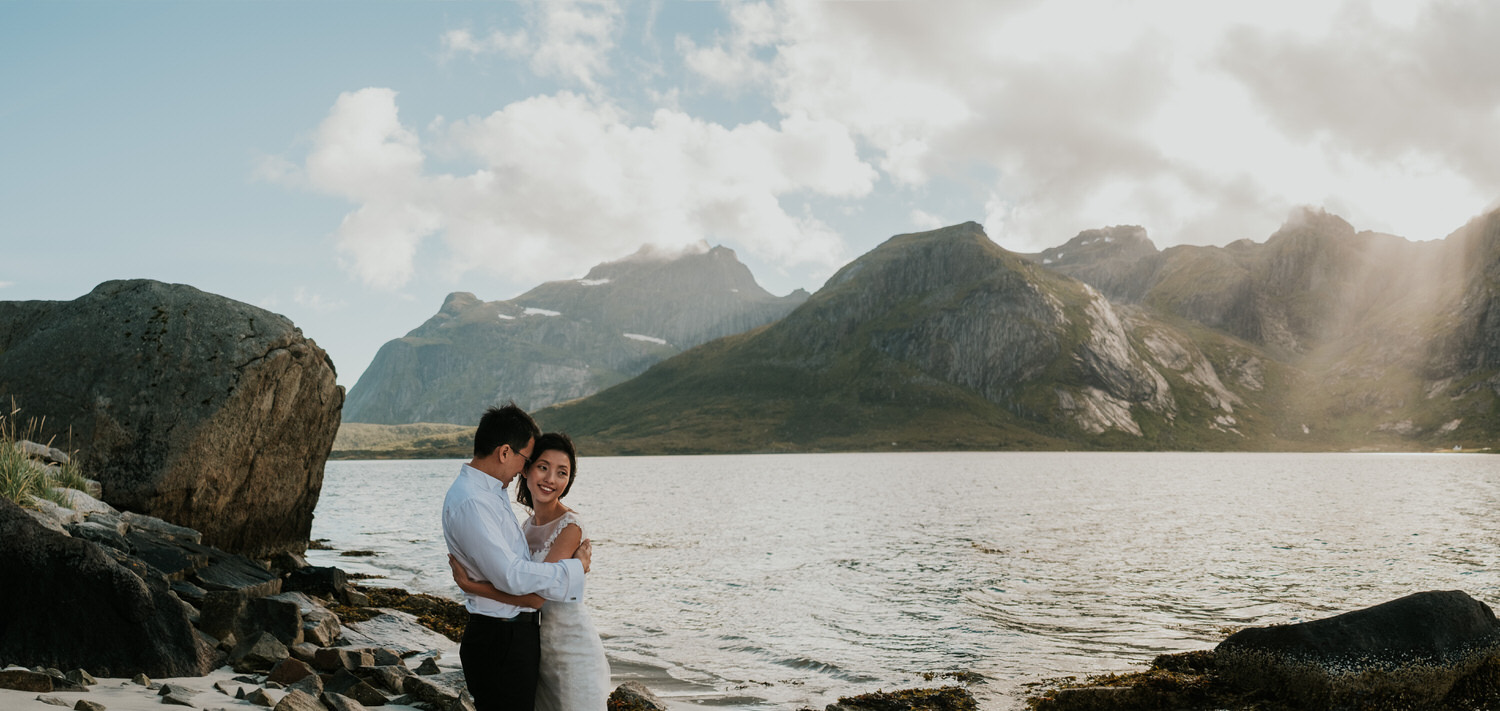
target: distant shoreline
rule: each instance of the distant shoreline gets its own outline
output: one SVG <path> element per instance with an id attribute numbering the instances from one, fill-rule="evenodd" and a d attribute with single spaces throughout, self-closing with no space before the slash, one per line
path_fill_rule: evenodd
<path id="1" fill-rule="evenodd" d="M 1043 450 L 1056 452 L 1133 453 L 1212 453 L 1235 454 L 1496 454 L 1500 451 L 1492 447 L 1456 451 L 1447 449 L 1425 450 L 1378 449 L 1340 450 L 1332 449 L 1242 450 Z M 854 450 L 760 451 L 729 452 L 711 451 L 647 452 L 624 451 L 602 447 L 589 448 L 588 456 L 678 456 L 788 454 L 852 454 L 914 452 L 983 452 L 988 453 L 1035 452 L 1040 450 L 928 450 L 924 449 Z M 465 450 L 442 450 L 411 449 L 407 450 L 335 450 L 328 455 L 329 460 L 343 461 L 424 460 L 468 459 L 472 454 Z"/>

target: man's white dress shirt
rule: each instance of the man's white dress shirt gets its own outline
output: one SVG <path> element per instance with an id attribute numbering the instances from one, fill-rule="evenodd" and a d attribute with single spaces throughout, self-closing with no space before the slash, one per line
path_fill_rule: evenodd
<path id="1" fill-rule="evenodd" d="M 456 557 L 473 579 L 489 582 L 501 591 L 516 595 L 537 593 L 546 600 L 571 602 L 580 600 L 583 594 L 585 577 L 581 562 L 571 558 L 555 563 L 531 562 L 527 543 L 510 503 L 507 490 L 500 481 L 464 463 L 457 478 L 448 491 L 443 505 L 442 524 L 448 551 Z M 499 618 L 508 618 L 535 608 L 524 608 L 466 593 L 466 607 L 469 612 Z"/>

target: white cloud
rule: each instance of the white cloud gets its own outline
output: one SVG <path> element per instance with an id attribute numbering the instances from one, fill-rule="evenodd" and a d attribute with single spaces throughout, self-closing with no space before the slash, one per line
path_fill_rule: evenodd
<path id="1" fill-rule="evenodd" d="M 778 19 L 774 10 L 768 3 L 747 3 L 731 6 L 730 19 L 734 31 L 726 37 L 719 37 L 717 43 L 701 48 L 687 36 L 679 35 L 675 40 L 676 48 L 688 69 L 708 81 L 735 93 L 743 89 L 764 84 L 773 76 L 769 66 L 757 57 L 758 52 L 772 45 L 778 38 Z"/>
<path id="2" fill-rule="evenodd" d="M 876 170 L 859 159 L 852 139 L 839 123 L 793 115 L 775 126 L 757 122 L 727 128 L 674 110 L 658 109 L 647 124 L 633 123 L 611 103 L 567 93 L 525 99 L 488 115 L 434 125 L 443 131 L 437 142 L 481 167 L 466 175 L 426 172 L 423 148 L 416 135 L 399 121 L 394 91 L 372 88 L 342 95 L 320 127 L 303 173 L 311 188 L 350 199 L 357 207 L 345 217 L 335 237 L 352 270 L 368 284 L 397 287 L 412 277 L 418 247 L 428 238 L 441 233 L 452 272 L 480 268 L 523 280 L 566 278 L 589 268 L 604 254 L 629 253 L 645 241 L 678 248 L 703 241 L 724 242 L 780 266 L 810 264 L 831 269 L 847 258 L 841 237 L 814 216 L 789 214 L 781 203 L 782 196 L 815 195 L 854 199 L 871 192 Z"/>
<path id="3" fill-rule="evenodd" d="M 9 281 L 0 281 L 0 288 L 8 288 L 14 285 L 16 283 Z"/>
<path id="4" fill-rule="evenodd" d="M 532 45 L 531 39 L 525 30 L 510 32 L 495 30 L 485 37 L 475 37 L 467 28 L 447 31 L 442 37 L 443 48 L 450 54 L 465 53 L 475 55 L 498 53 L 515 56 L 524 56 Z"/>
<path id="5" fill-rule="evenodd" d="M 1142 223 L 1159 244 L 1267 237 L 1293 204 L 1345 205 L 1358 226 L 1380 223 L 1416 239 L 1441 236 L 1500 195 L 1500 42 L 1500 6 L 1471 0 L 1405 5 L 1388 0 L 1270 1 L 1244 6 L 1152 0 L 1125 4 L 1100 0 L 1053 0 L 1046 2 L 858 3 L 790 2 L 743 6 L 732 15 L 733 31 L 704 46 L 679 39 L 687 66 L 714 87 L 764 86 L 781 114 L 842 125 L 895 185 L 920 188 L 937 176 L 967 178 L 977 169 L 995 176 L 985 218 L 993 237 L 1031 246 L 1057 244 L 1083 229 L 1109 224 Z"/>
<path id="6" fill-rule="evenodd" d="M 336 233 L 337 247 L 355 273 L 365 282 L 382 287 L 397 287 L 411 278 L 417 245 L 442 227 L 443 218 L 427 194 L 431 183 L 423 174 L 424 155 L 417 137 L 400 124 L 395 101 L 396 93 L 388 89 L 372 88 L 341 94 L 330 113 L 317 129 L 314 148 L 307 158 L 301 179 L 313 189 L 343 197 L 360 206 L 345 216 Z"/>
<path id="7" fill-rule="evenodd" d="M 472 55 L 497 53 L 516 58 L 528 58 L 531 69 L 539 75 L 573 82 L 590 90 L 599 90 L 599 79 L 611 73 L 611 56 L 616 48 L 615 38 L 620 30 L 622 9 L 616 0 L 537 0 L 524 4 L 526 20 L 532 28 L 509 31 L 498 29 L 478 38 L 467 29 L 450 30 L 441 37 L 444 48 L 450 54 L 466 53 Z"/>

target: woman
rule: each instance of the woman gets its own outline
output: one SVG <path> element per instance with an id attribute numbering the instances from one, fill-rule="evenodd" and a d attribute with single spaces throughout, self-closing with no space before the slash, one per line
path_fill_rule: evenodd
<path id="1" fill-rule="evenodd" d="M 604 711 L 610 691 L 610 672 L 603 646 L 583 602 L 547 602 L 541 618 L 541 659 L 535 711 Z M 570 490 L 576 474 L 576 452 L 566 434 L 547 433 L 536 439 L 532 464 L 520 475 L 521 483 L 517 488 L 517 500 L 533 512 L 522 525 L 534 561 L 555 562 L 569 557 L 585 537 L 577 514 L 560 502 Z M 454 580 L 465 592 L 524 607 L 542 609 L 543 600 L 537 595 L 513 596 L 499 590 L 489 583 L 474 581 L 456 559 L 450 556 Z"/>

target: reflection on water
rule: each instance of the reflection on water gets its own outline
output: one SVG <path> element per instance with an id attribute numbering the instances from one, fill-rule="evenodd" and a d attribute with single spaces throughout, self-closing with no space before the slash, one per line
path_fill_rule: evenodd
<path id="1" fill-rule="evenodd" d="M 1025 683 L 1052 676 L 1127 669 L 1159 653 L 1211 647 L 1231 628 L 1325 616 L 1424 590 L 1457 588 L 1486 601 L 1497 600 L 1500 523 L 1493 517 L 1500 460 L 1482 455 L 942 453 L 583 458 L 568 504 L 580 512 L 596 544 L 587 595 L 610 656 L 618 665 L 666 667 L 678 679 L 712 685 L 741 708 L 820 707 L 847 693 L 924 683 L 923 672 L 975 671 L 989 680 L 973 689 L 983 708 L 1015 708 Z M 388 572 L 390 584 L 452 596 L 438 520 L 441 500 L 459 465 L 456 461 L 330 462 L 312 533 L 338 549 L 375 549 L 376 559 L 335 559 L 349 571 L 363 563 Z"/>

